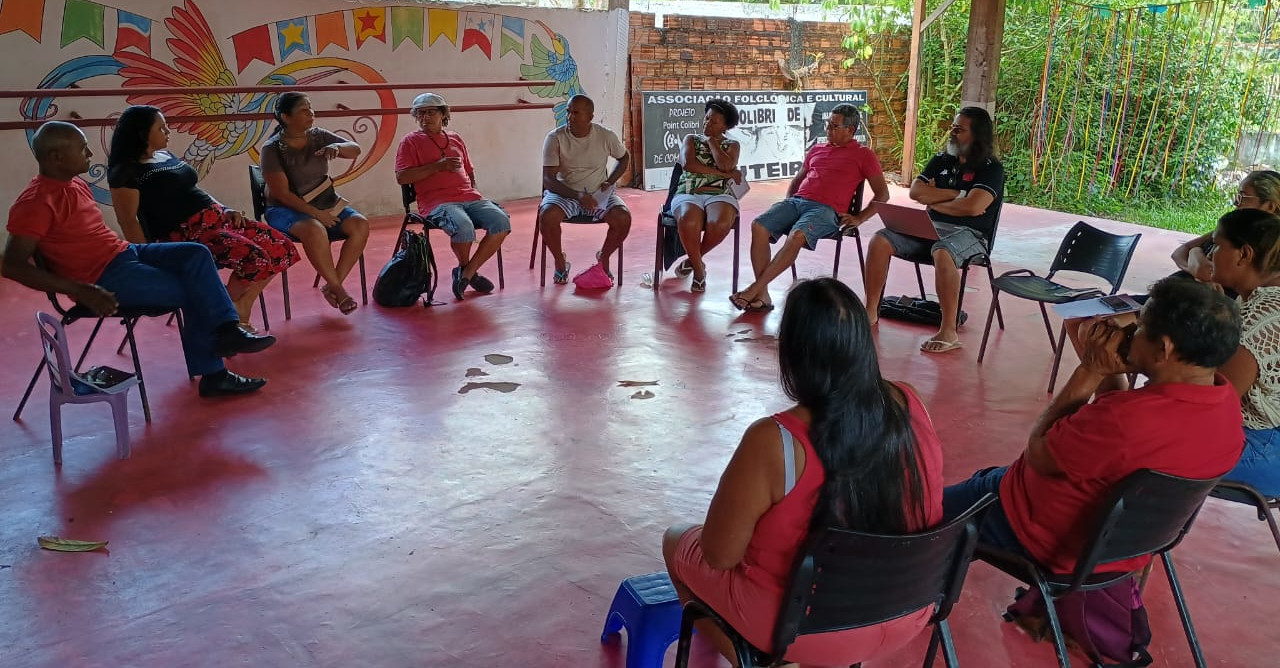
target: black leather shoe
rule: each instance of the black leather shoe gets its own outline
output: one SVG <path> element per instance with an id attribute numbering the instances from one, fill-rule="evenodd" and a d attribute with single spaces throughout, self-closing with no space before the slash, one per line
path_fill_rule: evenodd
<path id="1" fill-rule="evenodd" d="M 469 280 L 469 286 L 478 292 L 487 294 L 492 292 L 495 288 L 494 283 L 489 279 L 477 273 Z"/>
<path id="2" fill-rule="evenodd" d="M 235 323 L 228 327 L 220 327 L 216 335 L 214 350 L 214 354 L 220 357 L 230 357 L 240 353 L 255 353 L 267 349 L 277 341 L 273 335 L 265 335 L 251 334 L 243 330 Z"/>
<path id="3" fill-rule="evenodd" d="M 204 397 L 215 397 L 236 395 L 250 393 L 258 390 L 266 384 L 267 380 L 262 378 L 250 378 L 242 376 L 228 370 L 202 376 L 199 385 L 199 396 Z"/>

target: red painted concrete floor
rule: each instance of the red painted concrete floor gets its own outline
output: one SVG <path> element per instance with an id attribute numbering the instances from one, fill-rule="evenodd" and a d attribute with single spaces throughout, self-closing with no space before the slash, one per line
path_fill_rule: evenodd
<path id="1" fill-rule="evenodd" d="M 624 286 L 600 295 L 576 295 L 572 286 L 539 288 L 527 265 L 535 201 L 510 203 L 516 230 L 507 244 L 507 290 L 426 310 L 367 307 L 344 319 L 295 276 L 294 319 L 283 321 L 277 287 L 270 288 L 278 345 L 266 353 L 232 360 L 234 370 L 271 377 L 270 385 L 254 397 L 201 401 L 183 371 L 176 332 L 153 320 L 138 329 L 156 421 L 145 425 L 136 395 L 132 399 L 133 458 L 116 461 L 106 406 L 67 408 L 65 465 L 52 466 L 44 380 L 21 422 L 0 421 L 0 666 L 624 666 L 624 644 L 598 642 L 605 613 L 621 578 L 660 569 L 660 534 L 670 523 L 701 519 L 724 465 L 749 421 L 785 407 L 770 342 L 780 315 L 744 317 L 728 304 L 730 245 L 714 254 L 708 293 L 698 297 L 669 277 L 657 295 L 639 284 L 652 262 L 653 220 L 662 195 L 625 191 L 635 216 Z M 1044 405 L 1050 353 L 1034 306 L 1008 303 L 1008 332 L 994 337 L 985 365 L 974 364 L 989 295 L 986 277 L 977 276 L 966 301 L 973 312 L 962 352 L 939 357 L 916 352 L 928 329 L 884 321 L 878 337 L 885 372 L 920 387 L 947 448 L 946 478 L 958 481 L 980 466 L 1008 463 L 1023 446 L 1030 423 Z M 1276 666 L 1280 640 L 1269 623 L 1280 599 L 1280 556 L 1251 510 L 1211 500 L 1176 557 L 1206 655 L 1213 666 Z M 998 618 L 1015 583 L 977 564 L 952 619 L 961 662 L 967 666 L 1053 666 L 1051 646 L 1033 643 Z M 32 312 L 46 307 L 44 296 L 0 281 L 0 407 L 15 406 L 39 352 Z M 1024 265 L 1043 270 L 1074 217 L 1008 205 L 996 249 L 997 271 Z M 1146 598 L 1155 634 L 1152 650 L 1160 666 L 1191 665 L 1164 579 L 1155 578 Z M 1146 229 L 1127 285 L 1137 290 L 1168 272 L 1174 235 Z M 109 553 L 67 554 L 40 551 L 37 535 L 110 540 Z M 585 268 L 601 237 L 600 228 L 571 228 L 565 233 L 574 265 Z M 389 254 L 398 220 L 381 220 L 368 251 L 373 274 Z M 748 220 L 781 194 L 786 184 L 758 184 L 743 206 Z M 802 255 L 801 275 L 828 272 L 833 246 Z M 112 325 L 90 361 L 128 367 L 112 350 L 119 330 Z M 874 666 L 918 666 L 925 639 Z M 659 380 L 652 399 L 634 399 L 619 380 Z M 460 391 L 470 381 L 519 383 L 514 392 Z M 911 291 L 915 278 L 899 263 L 888 293 Z M 843 277 L 856 283 L 856 255 L 846 247 Z M 701 647 L 696 666 L 721 665 Z M 486 362 L 490 353 L 510 355 L 509 365 Z M 83 341 L 88 325 L 73 326 L 73 341 Z M 779 302 L 789 277 L 775 287 Z"/>

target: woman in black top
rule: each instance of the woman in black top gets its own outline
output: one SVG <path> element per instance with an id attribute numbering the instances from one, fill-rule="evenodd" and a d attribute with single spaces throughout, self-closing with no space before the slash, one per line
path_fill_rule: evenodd
<path id="1" fill-rule="evenodd" d="M 198 174 L 194 168 L 166 151 L 169 131 L 161 112 L 157 107 L 140 105 L 127 108 L 119 118 L 112 139 L 108 167 L 108 183 L 118 222 L 127 240 L 134 243 L 188 241 L 200 243 L 209 248 L 218 266 L 233 270 L 226 287 L 239 315 L 242 327 L 252 331 L 249 321 L 252 304 L 271 279 L 298 261 L 300 256 L 292 241 L 282 233 L 261 222 L 247 218 L 238 211 L 226 208 L 197 186 Z"/>

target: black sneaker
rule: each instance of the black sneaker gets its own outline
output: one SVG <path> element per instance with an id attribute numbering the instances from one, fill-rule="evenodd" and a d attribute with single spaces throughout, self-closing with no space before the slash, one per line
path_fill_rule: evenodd
<path id="1" fill-rule="evenodd" d="M 240 353 L 254 353 L 262 351 L 270 347 L 277 341 L 273 335 L 261 335 L 249 333 L 240 328 L 237 321 L 220 326 L 215 335 L 214 354 L 220 357 L 230 357 Z"/>
<path id="2" fill-rule="evenodd" d="M 199 385 L 199 396 L 208 398 L 210 397 L 229 396 L 250 393 L 258 390 L 266 384 L 267 380 L 262 378 L 250 378 L 242 376 L 225 369 L 219 372 L 202 376 Z"/>
<path id="3" fill-rule="evenodd" d="M 468 279 L 462 277 L 462 267 L 455 267 L 452 271 L 452 292 L 457 300 L 464 300 L 463 293 L 469 284 Z"/>
<path id="4" fill-rule="evenodd" d="M 487 294 L 492 292 L 496 288 L 493 282 L 487 278 L 477 273 L 471 278 L 469 283 L 470 287 L 478 292 Z"/>

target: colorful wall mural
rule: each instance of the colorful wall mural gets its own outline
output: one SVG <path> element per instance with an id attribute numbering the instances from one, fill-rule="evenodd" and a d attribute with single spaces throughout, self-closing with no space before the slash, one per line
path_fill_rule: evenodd
<path id="1" fill-rule="evenodd" d="M 555 104 L 554 110 L 504 112 L 500 118 L 478 112 L 466 121 L 469 127 L 500 122 L 503 127 L 524 127 L 538 137 L 564 120 L 568 97 L 589 90 L 615 109 L 620 123 L 625 72 L 607 72 L 621 46 L 604 37 L 624 14 L 475 6 L 329 3 L 339 6 L 315 13 L 316 2 L 222 2 L 186 0 L 176 5 L 155 1 L 117 2 L 127 8 L 86 0 L 0 0 L 0 49 L 38 49 L 51 62 L 41 74 L 22 66 L 0 75 L 9 89 L 41 88 L 50 93 L 19 100 L 3 120 L 67 118 L 114 115 L 127 104 L 153 104 L 170 116 L 273 111 L 276 93 L 212 94 L 128 94 L 122 98 L 60 98 L 55 90 L 80 87 L 135 89 L 250 85 L 290 87 L 307 84 L 409 82 L 549 80 L 554 84 L 504 89 L 452 89 L 445 91 L 453 105 L 533 102 Z M 188 141 L 182 155 L 205 178 L 224 160 L 258 161 L 257 149 L 275 127 L 269 120 L 216 120 L 173 123 L 175 154 L 181 146 L 178 132 Z M 398 138 L 413 128 L 407 115 L 379 114 L 318 120 L 318 124 L 361 143 L 363 155 L 342 168 L 339 183 L 353 183 L 381 164 L 377 177 L 385 180 Z M 417 90 L 316 93 L 317 108 L 367 109 L 405 107 Z M 594 61 L 605 63 L 586 86 L 570 47 L 570 38 L 551 26 L 564 23 L 578 35 L 594 35 L 588 48 Z M 85 128 L 92 141 L 100 134 L 95 167 L 86 177 L 100 202 L 109 203 L 104 176 L 110 128 Z M 486 149 L 484 140 L 471 149 L 478 173 L 483 173 Z M 207 17 L 237 26 L 215 30 Z M 505 195 L 535 195 L 536 182 L 527 191 Z M 511 185 L 532 180 L 514 176 Z M 532 172 L 539 156 L 529 155 Z"/>

